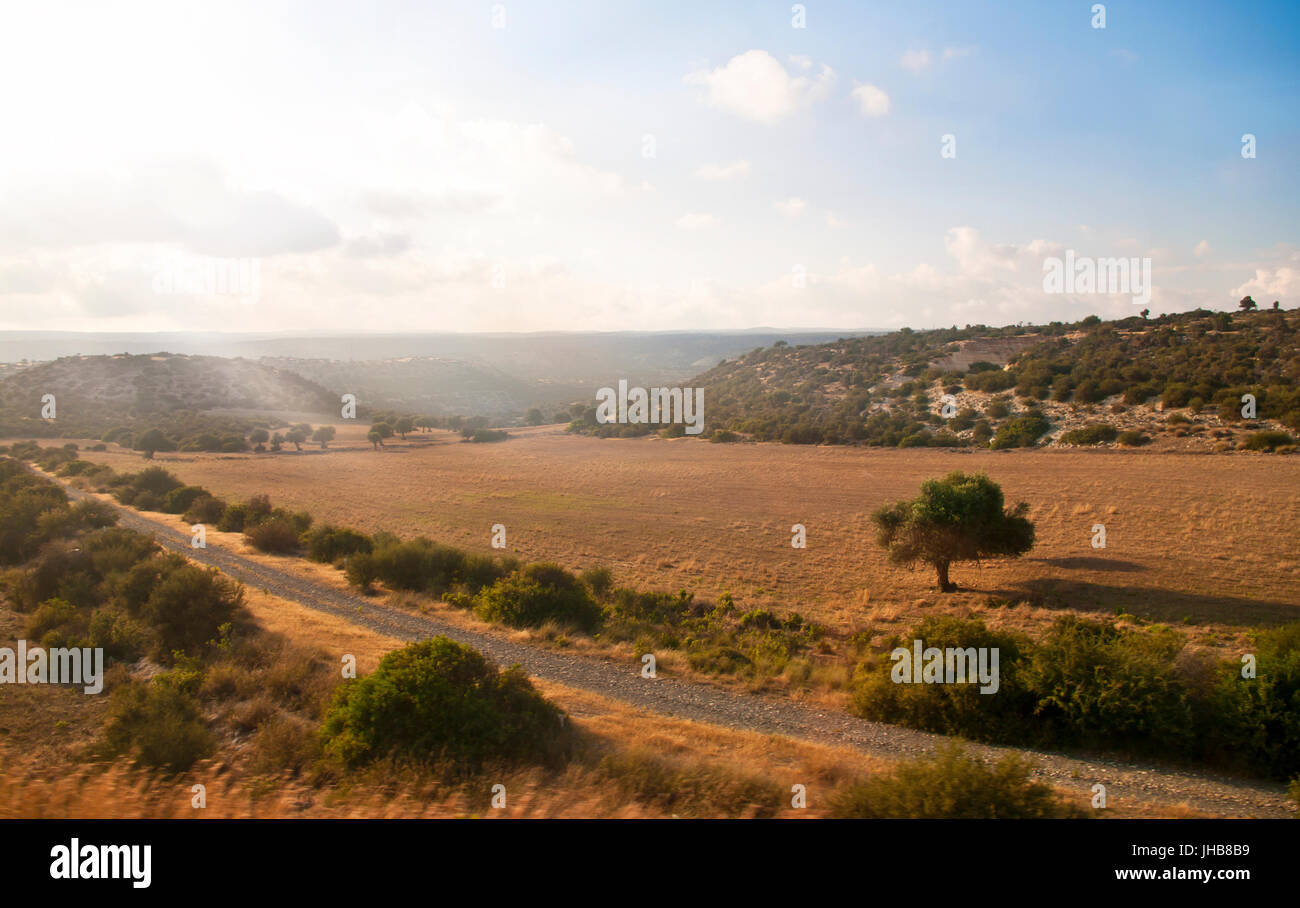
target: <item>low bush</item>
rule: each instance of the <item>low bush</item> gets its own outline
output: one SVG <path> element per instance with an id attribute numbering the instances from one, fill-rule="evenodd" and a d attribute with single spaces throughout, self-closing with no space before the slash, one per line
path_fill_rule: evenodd
<path id="1" fill-rule="evenodd" d="M 1258 451 L 1272 451 L 1277 448 L 1295 444 L 1295 440 L 1289 433 L 1282 431 L 1260 431 L 1248 435 L 1242 443 L 1242 447 L 1247 450 Z"/>
<path id="2" fill-rule="evenodd" d="M 959 745 L 950 744 L 940 748 L 937 754 L 900 763 L 891 774 L 874 776 L 863 782 L 842 789 L 831 797 L 831 816 L 838 818 L 877 819 L 1035 819 L 1078 818 L 1085 815 L 1083 811 L 1065 804 L 1049 786 L 1030 780 L 1031 765 L 1017 754 L 1006 755 L 995 765 L 989 766 L 969 755 Z"/>
<path id="3" fill-rule="evenodd" d="M 989 445 L 994 449 L 1003 449 L 1015 447 L 1033 447 L 1041 436 L 1050 430 L 1050 423 L 1042 415 L 1027 414 L 1010 420 L 998 429 Z"/>
<path id="4" fill-rule="evenodd" d="M 263 552 L 281 554 L 287 554 L 297 551 L 300 545 L 299 531 L 292 520 L 280 517 L 267 520 L 250 527 L 245 527 L 244 535 L 255 548 Z"/>
<path id="5" fill-rule="evenodd" d="M 1058 441 L 1063 444 L 1084 445 L 1093 445 L 1115 441 L 1118 435 L 1118 430 L 1113 425 L 1105 424 L 1098 424 L 1065 432 L 1059 437 Z"/>
<path id="6" fill-rule="evenodd" d="M 572 626 L 589 633 L 596 629 L 601 619 L 601 608 L 591 597 L 586 587 L 571 573 L 554 563 L 534 563 L 499 581 L 481 593 L 479 606 L 475 610 L 479 617 L 517 627 L 535 627 L 549 620 Z"/>
<path id="7" fill-rule="evenodd" d="M 741 817 L 766 818 L 774 816 L 786 805 L 784 789 L 779 784 L 729 768 L 697 764 L 687 765 L 656 754 L 635 750 L 604 757 L 597 770 L 611 779 L 619 805 L 636 802 L 657 808 L 668 814 L 687 817 Z"/>
<path id="8" fill-rule="evenodd" d="M 235 619 L 241 610 L 243 599 L 242 587 L 213 569 L 207 570 L 186 563 L 173 568 L 153 586 L 139 610 L 139 615 L 156 630 L 159 638 L 155 658 L 169 662 L 174 652 L 196 653 L 203 644 L 217 639 L 221 626 Z M 152 562 L 139 566 L 147 569 Z"/>
<path id="9" fill-rule="evenodd" d="M 1022 681 L 1022 670 L 1033 645 L 1024 637 L 988 628 L 981 620 L 946 617 L 927 618 L 906 634 L 891 641 L 887 651 L 869 656 L 856 670 L 851 710 L 863 718 L 973 739 L 1022 741 L 1033 732 L 1032 720 L 1035 698 Z M 895 683 L 894 674 L 904 663 L 891 657 L 894 650 L 901 648 L 911 656 L 914 640 L 921 640 L 923 649 L 998 650 L 998 686 L 996 694 L 981 694 L 978 683 Z"/>
<path id="10" fill-rule="evenodd" d="M 174 773 L 183 772 L 214 750 L 215 739 L 203 721 L 198 701 L 179 686 L 168 682 L 167 676 L 161 676 L 150 683 L 131 682 L 113 690 L 100 750 L 110 756 L 131 755 L 137 764 Z"/>
<path id="11" fill-rule="evenodd" d="M 183 486 L 169 491 L 165 497 L 163 509 L 166 513 L 175 514 L 185 514 L 198 498 L 205 497 L 212 497 L 206 490 L 199 486 Z"/>
<path id="12" fill-rule="evenodd" d="M 373 542 L 367 535 L 351 529 L 328 525 L 323 525 L 311 530 L 306 537 L 308 556 L 312 561 L 332 563 L 357 553 L 370 553 L 373 549 Z"/>
<path id="13" fill-rule="evenodd" d="M 458 768 L 476 769 L 488 763 L 532 763 L 557 764 L 571 753 L 571 737 L 560 710 L 540 695 L 518 667 L 500 671 L 473 648 L 440 636 L 406 646 L 384 656 L 374 674 L 340 685 L 324 718 L 321 732 L 325 753 L 349 767 L 386 757 L 429 763 L 448 761 Z"/>
<path id="14" fill-rule="evenodd" d="M 184 519 L 192 524 L 216 525 L 219 530 L 226 507 L 225 502 L 210 495 L 204 495 L 196 498 L 184 513 Z"/>

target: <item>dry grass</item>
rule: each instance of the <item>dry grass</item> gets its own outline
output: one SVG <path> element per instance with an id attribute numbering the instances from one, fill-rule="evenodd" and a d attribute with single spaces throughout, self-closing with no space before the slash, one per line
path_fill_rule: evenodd
<path id="1" fill-rule="evenodd" d="M 94 716 L 85 715 L 76 734 L 34 751 L 16 742 L 0 742 L 0 818 L 119 817 L 123 818 L 462 817 L 658 817 L 671 815 L 667 809 L 623 796 L 609 776 L 591 762 L 575 763 L 558 776 L 532 769 L 516 770 L 448 786 L 428 773 L 383 771 L 339 784 L 317 785 L 300 778 L 258 774 L 247 758 L 248 741 L 226 742 L 216 756 L 177 778 L 167 778 L 118 764 L 78 764 L 77 752 L 98 725 Z M 534 680 L 539 690 L 566 710 L 594 757 L 614 754 L 633 764 L 643 760 L 662 761 L 726 785 L 739 769 L 786 792 L 796 783 L 807 787 L 808 808 L 779 810 L 778 817 L 823 817 L 827 798 L 836 787 L 893 767 L 894 763 L 848 748 L 726 728 L 664 716 L 566 685 Z M 293 647 L 353 653 L 363 674 L 400 641 L 258 591 L 249 591 L 247 607 L 263 630 L 286 636 Z M 1198 812 L 1175 806 L 1134 803 L 1111 810 L 1111 816 L 1200 816 Z M 49 715 L 63 713 L 70 691 L 47 686 L 33 689 Z M 508 798 L 504 810 L 491 807 L 491 784 L 504 783 Z M 202 811 L 192 806 L 194 784 L 204 785 L 207 805 Z M 7 725 L 24 720 L 8 700 L 0 711 Z M 1059 787 L 1060 796 L 1082 804 L 1087 798 Z M 13 613 L 0 608 L 0 620 L 13 620 Z M 753 812 L 741 804 L 739 815 Z"/>
<path id="2" fill-rule="evenodd" d="M 742 605 L 795 609 L 843 634 L 866 629 L 892 632 L 935 610 L 953 614 L 987 613 L 994 623 L 1033 630 L 1065 609 L 1111 617 L 1119 610 L 1153 621 L 1186 626 L 1206 646 L 1236 643 L 1245 628 L 1300 618 L 1300 531 L 1292 518 L 1300 504 L 1300 459 L 1268 456 L 1165 455 L 1150 452 L 1076 451 L 973 452 L 707 444 L 692 440 L 604 440 L 568 436 L 552 428 L 516 431 L 517 438 L 498 444 L 462 444 L 448 433 L 432 433 L 375 453 L 363 439 L 364 426 L 344 426 L 331 450 L 273 455 L 167 454 L 156 459 L 183 479 L 235 501 L 268 492 L 278 505 L 311 511 L 319 521 L 433 538 L 488 554 L 491 525 L 505 524 L 511 551 L 528 560 L 554 559 L 571 567 L 611 565 L 619 582 L 664 589 L 689 588 L 706 597 L 730 589 Z M 889 565 L 874 541 L 868 515 L 884 502 L 915 495 L 922 480 L 956 469 L 988 471 L 1011 499 L 1028 501 L 1039 539 L 1031 556 L 1017 561 L 953 567 L 962 591 L 945 597 L 933 592 L 931 575 Z M 113 451 L 82 455 L 127 471 L 141 468 L 140 455 Z M 807 526 L 808 549 L 790 548 L 790 526 Z M 1107 549 L 1092 549 L 1092 526 L 1106 526 Z M 988 611 L 989 596 L 1023 605 Z"/>

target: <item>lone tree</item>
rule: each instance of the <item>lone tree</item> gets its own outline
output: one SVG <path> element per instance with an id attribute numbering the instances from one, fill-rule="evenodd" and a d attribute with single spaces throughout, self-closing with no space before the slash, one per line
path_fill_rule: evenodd
<path id="1" fill-rule="evenodd" d="M 367 438 L 372 444 L 376 451 L 383 443 L 383 436 L 377 431 L 372 429 L 367 433 Z"/>
<path id="2" fill-rule="evenodd" d="M 152 459 L 156 451 L 163 450 L 171 450 L 172 446 L 170 442 L 160 429 L 152 428 L 142 434 L 136 441 L 135 446 L 137 450 L 144 451 L 144 459 Z"/>
<path id="3" fill-rule="evenodd" d="M 311 439 L 319 442 L 322 449 L 326 449 L 328 442 L 335 437 L 335 428 L 329 425 L 325 425 L 317 428 L 312 434 Z"/>
<path id="4" fill-rule="evenodd" d="M 1239 301 L 1239 308 L 1244 311 L 1249 311 L 1257 309 L 1257 304 L 1249 294 Z"/>
<path id="5" fill-rule="evenodd" d="M 872 515 L 879 544 L 887 549 L 891 562 L 909 565 L 922 562 L 935 567 L 939 589 L 944 592 L 954 592 L 958 587 L 949 580 L 949 564 L 960 561 L 978 561 L 984 558 L 1021 556 L 1033 547 L 1035 526 L 1024 516 L 1029 506 L 1022 501 L 1013 508 L 1004 508 L 1004 497 L 1000 486 L 981 473 L 970 475 L 955 470 L 943 478 L 924 481 L 918 498 L 883 506 Z"/>

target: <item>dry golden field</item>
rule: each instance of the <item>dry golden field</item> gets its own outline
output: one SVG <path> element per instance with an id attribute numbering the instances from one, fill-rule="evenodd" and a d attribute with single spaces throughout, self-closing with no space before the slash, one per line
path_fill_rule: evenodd
<path id="1" fill-rule="evenodd" d="M 1064 607 L 1101 616 L 1123 611 L 1148 620 L 1187 626 L 1204 643 L 1225 642 L 1245 628 L 1300 619 L 1300 458 L 1263 455 L 1177 455 L 1148 452 L 887 450 L 860 448 L 709 444 L 693 439 L 598 439 L 567 435 L 556 426 L 517 431 L 503 444 L 466 444 L 450 433 L 412 435 L 375 452 L 364 439 L 365 426 L 347 425 L 328 451 L 311 448 L 274 454 L 159 454 L 157 463 L 231 501 L 266 492 L 277 505 L 311 511 L 318 521 L 435 539 L 487 554 L 492 524 L 505 524 L 509 550 L 527 560 L 555 560 L 574 569 L 607 563 L 619 582 L 711 596 L 729 589 L 742 606 L 766 605 L 799 612 L 842 633 L 912 621 L 927 610 L 988 612 L 997 623 L 1032 627 Z M 922 480 L 954 470 L 984 470 L 1003 487 L 1009 501 L 1027 500 L 1039 537 L 1033 552 L 1020 560 L 953 567 L 962 591 L 943 597 L 934 591 L 932 573 L 889 565 L 874 540 L 868 515 L 883 502 L 915 495 Z M 144 466 L 141 455 L 114 449 L 81 455 L 123 471 Z M 807 526 L 807 549 L 791 548 L 791 526 Z M 1092 548 L 1093 525 L 1105 525 L 1107 548 Z M 988 610 L 990 596 L 1022 605 Z"/>

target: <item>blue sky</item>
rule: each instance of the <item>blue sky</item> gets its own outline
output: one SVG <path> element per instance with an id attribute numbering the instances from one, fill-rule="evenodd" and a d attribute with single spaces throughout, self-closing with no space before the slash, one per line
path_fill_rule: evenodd
<path id="1" fill-rule="evenodd" d="M 1105 28 L 1094 28 L 1093 3 L 804 3 L 806 28 L 792 28 L 792 3 L 506 3 L 125 3 L 54 3 L 15 13 L 0 40 L 0 91 L 13 141 L 0 157 L 0 327 L 87 330 L 582 330 L 998 324 L 1132 314 L 1132 294 L 1045 294 L 1042 263 L 1051 256 L 1151 258 L 1153 311 L 1232 307 L 1243 293 L 1295 307 L 1300 290 L 1297 4 L 1105 3 Z M 256 261 L 261 281 L 256 299 L 157 291 L 159 272 L 207 273 L 233 259 Z M 1244 133 L 1256 136 L 1256 158 L 1241 157 Z M 943 135 L 954 136 L 956 157 L 940 155 Z"/>

